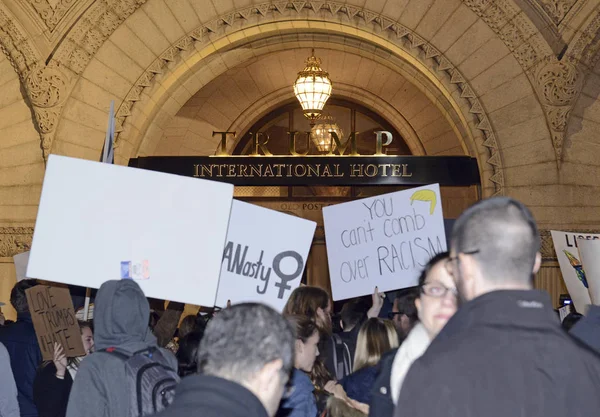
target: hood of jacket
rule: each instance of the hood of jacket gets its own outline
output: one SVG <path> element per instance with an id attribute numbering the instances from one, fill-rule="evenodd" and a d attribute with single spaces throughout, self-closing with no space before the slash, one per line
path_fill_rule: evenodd
<path id="1" fill-rule="evenodd" d="M 94 333 L 95 345 L 98 350 L 112 347 L 116 347 L 133 353 L 157 342 L 149 328 L 149 317 L 150 313 L 149 304 L 143 292 L 137 283 L 132 280 L 113 280 L 103 283 L 97 294 L 94 309 Z"/>

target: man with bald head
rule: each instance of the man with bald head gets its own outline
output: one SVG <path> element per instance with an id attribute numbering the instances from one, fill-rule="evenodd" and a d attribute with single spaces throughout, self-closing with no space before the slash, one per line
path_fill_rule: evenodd
<path id="1" fill-rule="evenodd" d="M 404 382 L 395 416 L 427 417 L 480 416 L 493 417 L 520 416 L 569 417 L 596 415 L 600 407 L 600 357 L 575 341 L 561 329 L 547 293 L 533 289 L 533 279 L 541 264 L 539 233 L 531 212 L 519 202 L 508 198 L 493 198 L 476 203 L 456 221 L 452 235 L 450 256 L 445 267 L 456 283 L 462 305 L 421 358 L 414 363 Z"/>

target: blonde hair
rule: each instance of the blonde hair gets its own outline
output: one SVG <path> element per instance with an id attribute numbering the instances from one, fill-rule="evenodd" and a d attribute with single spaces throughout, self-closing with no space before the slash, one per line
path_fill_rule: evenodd
<path id="1" fill-rule="evenodd" d="M 363 368 L 376 365 L 380 360 L 384 353 L 398 347 L 399 343 L 398 334 L 392 321 L 375 318 L 369 318 L 361 327 L 358 336 L 353 369 L 353 373 Z"/>

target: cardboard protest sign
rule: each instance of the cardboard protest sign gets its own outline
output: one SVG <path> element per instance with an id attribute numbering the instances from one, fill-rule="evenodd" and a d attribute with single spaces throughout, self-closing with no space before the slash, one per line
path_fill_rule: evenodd
<path id="1" fill-rule="evenodd" d="M 292 291 L 300 284 L 316 226 L 315 222 L 235 200 L 232 207 L 227 240 L 222 258 L 222 267 L 216 305 L 224 308 L 229 299 L 233 304 L 241 302 L 260 302 L 282 311 Z"/>
<path id="2" fill-rule="evenodd" d="M 66 357 L 76 357 L 85 355 L 79 328 L 70 294 L 68 289 L 39 285 L 26 290 L 26 296 L 34 327 L 42 355 L 44 360 L 53 360 L 54 342 L 61 344 Z"/>
<path id="3" fill-rule="evenodd" d="M 591 240 L 600 239 L 600 235 L 576 233 L 557 231 L 551 231 L 551 233 L 562 276 L 577 311 L 583 315 L 586 311 L 587 305 L 591 304 L 590 295 L 588 291 L 588 283 L 584 269 L 581 262 L 579 252 L 577 246 L 579 237 Z"/>
<path id="4" fill-rule="evenodd" d="M 326 243 L 332 291 L 334 300 L 341 300 L 373 293 L 376 286 L 383 292 L 417 285 L 419 275 L 429 260 L 436 254 L 447 250 L 439 184 L 426 186 L 331 206 L 323 208 Z"/>
<path id="5" fill-rule="evenodd" d="M 51 155 L 47 165 L 27 273 L 28 277 L 94 288 L 99 288 L 103 282 L 113 279 L 134 279 L 139 283 L 146 296 L 199 305 L 214 305 L 233 194 L 233 185 L 96 162 Z"/>
<path id="6" fill-rule="evenodd" d="M 31 252 L 27 251 L 13 256 L 13 260 L 15 267 L 17 282 L 27 278 L 26 273 L 30 253 Z"/>
<path id="7" fill-rule="evenodd" d="M 583 237 L 578 237 L 577 242 L 580 258 L 588 287 L 588 291 L 592 304 L 600 305 L 600 239 L 587 239 Z"/>

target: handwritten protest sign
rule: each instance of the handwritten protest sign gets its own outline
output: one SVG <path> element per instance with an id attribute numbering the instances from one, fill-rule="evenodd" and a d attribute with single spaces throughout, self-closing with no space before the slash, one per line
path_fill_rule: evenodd
<path id="1" fill-rule="evenodd" d="M 102 163 L 51 155 L 48 161 L 27 271 L 28 277 L 98 289 L 104 281 L 115 279 L 134 279 L 139 283 L 146 296 L 191 304 L 214 306 L 233 195 L 233 185 Z"/>
<path id="2" fill-rule="evenodd" d="M 316 226 L 314 222 L 254 205 L 234 200 L 232 206 L 227 240 L 223 254 L 222 267 L 216 305 L 220 307 L 225 307 L 229 299 L 233 304 L 241 302 L 260 302 L 282 311 L 292 291 L 300 284 Z"/>
<path id="3" fill-rule="evenodd" d="M 419 275 L 428 261 L 436 254 L 447 250 L 440 194 L 438 184 L 426 186 L 331 206 L 323 208 L 326 243 L 332 290 L 334 300 L 341 300 L 373 293 L 376 286 L 382 291 L 389 291 L 416 285 Z"/>
<path id="4" fill-rule="evenodd" d="M 551 231 L 552 237 L 562 276 L 568 291 L 573 301 L 575 308 L 579 313 L 583 314 L 587 311 L 587 307 L 591 302 L 588 282 L 580 257 L 578 249 L 578 238 L 582 238 L 590 240 L 600 239 L 600 235 L 577 233 L 558 231 Z"/>
<path id="5" fill-rule="evenodd" d="M 26 290 L 26 296 L 34 327 L 42 354 L 44 360 L 53 360 L 54 342 L 61 344 L 67 357 L 76 357 L 85 355 L 84 349 L 70 294 L 68 289 L 39 285 Z"/>
<path id="6" fill-rule="evenodd" d="M 579 237 L 577 241 L 580 257 L 588 286 L 588 292 L 592 303 L 596 305 L 600 305 L 600 239 L 587 239 L 584 237 Z M 582 311 L 583 313 L 587 311 Z"/>

